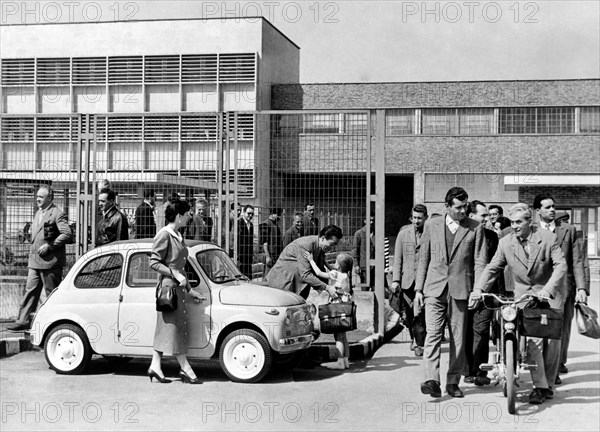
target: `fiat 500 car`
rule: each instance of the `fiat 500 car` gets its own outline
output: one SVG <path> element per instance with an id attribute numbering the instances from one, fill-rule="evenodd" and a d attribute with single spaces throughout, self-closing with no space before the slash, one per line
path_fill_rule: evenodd
<path id="1" fill-rule="evenodd" d="M 37 312 L 31 327 L 31 339 L 33 344 L 44 348 L 46 360 L 51 368 L 61 374 L 80 374 L 89 366 L 92 354 L 99 354 L 108 358 L 151 357 L 157 313 L 155 309 L 155 295 L 159 275 L 148 266 L 152 244 L 151 239 L 117 242 L 97 248 L 85 254 L 76 262 L 58 288 L 54 290 Z M 233 382 L 258 382 L 268 373 L 274 362 L 296 357 L 309 347 L 312 341 L 314 308 L 296 294 L 265 286 L 254 284 L 242 275 L 229 256 L 219 247 L 210 243 L 193 241 L 188 244 L 189 258 L 186 264 L 186 272 L 191 288 L 203 296 L 202 302 L 186 301 L 188 355 L 190 359 L 218 359 L 224 372 Z"/>

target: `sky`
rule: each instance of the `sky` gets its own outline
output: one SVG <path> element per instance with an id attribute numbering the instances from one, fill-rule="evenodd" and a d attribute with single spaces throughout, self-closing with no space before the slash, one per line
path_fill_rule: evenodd
<path id="1" fill-rule="evenodd" d="M 321 1 L 241 1 L 237 2 L 209 1 L 74 1 L 9 1 L 1 0 L 2 24 L 33 22 L 186 18 L 218 18 L 262 15 L 300 47 L 300 81 L 305 83 L 316 82 L 365 82 L 560 79 L 600 78 L 600 1 L 553 0 L 535 1 Z"/>

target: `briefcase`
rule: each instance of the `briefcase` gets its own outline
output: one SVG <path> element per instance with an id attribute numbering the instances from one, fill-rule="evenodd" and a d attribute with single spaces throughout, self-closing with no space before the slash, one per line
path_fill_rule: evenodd
<path id="1" fill-rule="evenodd" d="M 598 316 L 597 312 L 585 303 L 579 302 L 575 304 L 576 322 L 578 328 L 578 332 L 583 335 L 595 339 L 600 339 L 600 326 L 598 322 Z"/>
<path id="2" fill-rule="evenodd" d="M 338 303 L 332 303 L 321 305 L 319 305 L 319 314 L 321 333 L 328 334 L 338 333 L 355 330 L 357 328 L 356 311 L 356 306 L 354 302 L 350 302 L 344 303 L 340 302 Z"/>
<path id="3" fill-rule="evenodd" d="M 533 337 L 553 339 L 562 339 L 563 317 L 563 311 L 560 309 L 533 307 L 524 307 L 523 312 L 521 331 L 523 335 Z"/>

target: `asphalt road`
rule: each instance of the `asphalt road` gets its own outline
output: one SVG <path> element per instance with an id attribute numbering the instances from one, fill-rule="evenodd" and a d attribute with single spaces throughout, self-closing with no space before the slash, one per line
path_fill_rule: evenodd
<path id="1" fill-rule="evenodd" d="M 345 374 L 320 367 L 275 373 L 259 384 L 238 384 L 229 382 L 217 364 L 194 363 L 194 368 L 204 384 L 194 386 L 175 381 L 170 384 L 151 383 L 145 374 L 149 361 L 141 359 L 117 368 L 100 357 L 94 359 L 89 374 L 81 376 L 60 376 L 49 370 L 42 351 L 26 352 L 0 361 L 0 430 L 278 430 L 365 431 L 369 430 L 440 431 L 490 430 L 565 431 L 600 430 L 600 341 L 586 338 L 573 332 L 568 374 L 563 376 L 564 383 L 557 388 L 555 399 L 540 406 L 529 405 L 526 398 L 532 388 L 529 373 L 525 374 L 518 392 L 517 415 L 509 415 L 499 387 L 461 384 L 465 394 L 465 399 L 453 399 L 446 395 L 436 400 L 420 394 L 419 387 L 423 372 L 421 361 L 415 358 L 403 333 L 379 349 L 372 359 L 353 363 Z M 165 368 L 166 375 L 176 376 L 179 368 L 173 359 Z M 442 374 L 447 366 L 448 345 L 443 345 Z M 589 303 L 599 310 L 597 296 Z"/>

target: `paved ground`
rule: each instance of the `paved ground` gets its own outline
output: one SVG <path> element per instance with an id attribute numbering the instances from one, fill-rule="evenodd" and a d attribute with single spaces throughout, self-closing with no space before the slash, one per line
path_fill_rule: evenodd
<path id="1" fill-rule="evenodd" d="M 0 430 L 290 430 L 364 431 L 375 430 L 463 431 L 467 430 L 596 431 L 600 429 L 599 342 L 573 333 L 569 372 L 563 378 L 564 384 L 558 387 L 555 399 L 540 406 L 532 406 L 525 402 L 531 386 L 528 373 L 519 390 L 518 415 L 508 415 L 500 389 L 492 386 L 482 388 L 464 384 L 465 399 L 452 399 L 446 396 L 436 400 L 420 394 L 418 385 L 422 379 L 422 364 L 409 349 L 405 334 L 401 333 L 377 351 L 371 359 L 352 362 L 349 371 L 342 373 L 319 367 L 272 373 L 263 383 L 244 385 L 229 382 L 217 364 L 194 363 L 194 367 L 204 383 L 198 386 L 182 385 L 179 381 L 164 385 L 149 382 L 145 374 L 149 361 L 141 359 L 117 368 L 99 357 L 95 359 L 88 374 L 83 376 L 60 376 L 48 369 L 42 351 L 26 352 L 0 360 Z M 176 363 L 171 360 L 165 368 L 167 375 L 175 376 L 178 370 Z M 443 345 L 442 372 L 447 368 L 447 345 Z M 599 302 L 597 296 L 590 304 L 598 310 Z"/>

